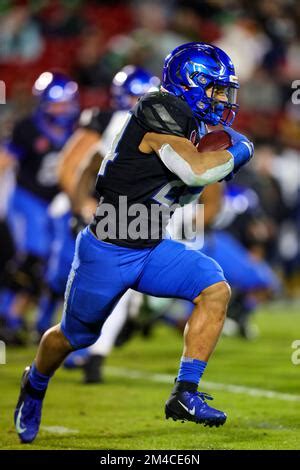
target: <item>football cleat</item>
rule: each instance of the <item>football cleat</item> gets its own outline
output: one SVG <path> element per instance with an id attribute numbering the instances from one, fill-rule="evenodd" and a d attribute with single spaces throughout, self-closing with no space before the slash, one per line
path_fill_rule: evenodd
<path id="1" fill-rule="evenodd" d="M 100 355 L 90 355 L 86 362 L 83 366 L 84 378 L 84 383 L 87 384 L 92 384 L 101 383 L 103 382 L 102 371 L 103 363 L 105 359 L 105 357 Z"/>
<path id="2" fill-rule="evenodd" d="M 41 414 L 43 399 L 45 392 L 40 392 L 32 388 L 28 379 L 31 367 L 31 366 L 26 367 L 21 380 L 21 389 L 14 415 L 15 428 L 22 443 L 29 443 L 33 441 L 38 433 L 41 419 Z"/>
<path id="3" fill-rule="evenodd" d="M 187 391 L 173 391 L 170 397 L 166 403 L 165 409 L 166 419 L 172 418 L 175 422 L 176 420 L 187 421 L 192 421 L 196 423 L 203 424 L 210 427 L 214 426 L 218 427 L 224 424 L 227 417 L 225 413 L 211 407 L 207 404 L 206 400 L 212 400 L 213 398 L 208 394 L 196 391 L 195 392 Z"/>

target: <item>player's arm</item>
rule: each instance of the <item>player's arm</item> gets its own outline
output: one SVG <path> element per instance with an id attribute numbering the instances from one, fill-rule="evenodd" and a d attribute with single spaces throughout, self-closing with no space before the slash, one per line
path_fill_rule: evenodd
<path id="1" fill-rule="evenodd" d="M 75 132 L 63 148 L 58 168 L 58 177 L 60 186 L 68 195 L 71 199 L 76 195 L 78 178 L 78 169 L 80 168 L 81 162 L 85 160 L 86 156 L 90 154 L 99 141 L 99 135 L 96 131 L 88 129 L 77 129 Z"/>
<path id="2" fill-rule="evenodd" d="M 171 135 L 160 134 L 149 132 L 144 137 L 140 145 L 141 152 L 149 153 L 154 150 L 169 170 L 176 174 L 183 182 L 189 186 L 205 186 L 224 179 L 227 175 L 237 171 L 243 165 L 250 160 L 253 154 L 253 145 L 246 137 L 236 132 L 236 142 L 227 150 L 207 152 L 202 152 L 200 158 L 198 151 L 188 139 Z"/>
<path id="3" fill-rule="evenodd" d="M 206 227 L 210 226 L 214 222 L 222 207 L 222 200 L 224 188 L 222 184 L 217 183 L 207 186 L 202 193 L 199 199 L 199 203 L 204 204 L 204 226 Z"/>
<path id="4" fill-rule="evenodd" d="M 94 211 L 96 206 L 96 200 L 90 196 L 91 192 L 95 185 L 95 180 L 97 176 L 102 159 L 102 156 L 96 151 L 92 149 L 86 156 L 80 164 L 76 173 L 74 181 L 76 191 L 73 192 L 71 200 L 72 208 L 75 213 L 81 212 L 86 205 L 93 207 L 92 201 L 94 201 Z"/>
<path id="5" fill-rule="evenodd" d="M 139 147 L 140 151 L 147 153 L 156 152 L 168 169 L 174 173 L 185 183 L 189 186 L 205 186 L 221 180 L 234 170 L 234 156 L 226 150 L 199 153 L 194 145 L 186 138 L 169 135 L 153 133 L 150 132 L 145 135 Z"/>

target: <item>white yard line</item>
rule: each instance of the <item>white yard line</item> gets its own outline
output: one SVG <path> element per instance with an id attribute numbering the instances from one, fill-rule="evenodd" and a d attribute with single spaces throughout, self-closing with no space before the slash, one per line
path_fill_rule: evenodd
<path id="1" fill-rule="evenodd" d="M 63 435 L 64 434 L 78 434 L 79 432 L 79 430 L 72 429 L 61 426 L 41 426 L 41 430 L 51 433 L 59 434 Z"/>
<path id="2" fill-rule="evenodd" d="M 205 381 L 201 381 L 201 388 L 212 391 L 215 390 L 223 391 L 238 394 L 242 394 L 255 397 L 268 398 L 286 401 L 300 402 L 300 395 L 296 395 L 268 390 L 237 385 L 211 382 Z M 123 368 L 115 367 L 106 367 L 105 371 L 110 375 L 133 379 L 141 379 L 159 383 L 167 383 L 172 384 L 174 380 L 174 376 L 166 374 L 155 374 Z"/>

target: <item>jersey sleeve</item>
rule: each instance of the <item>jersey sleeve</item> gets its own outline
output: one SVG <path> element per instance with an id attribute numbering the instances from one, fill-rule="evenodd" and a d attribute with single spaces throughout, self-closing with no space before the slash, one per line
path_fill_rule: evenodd
<path id="1" fill-rule="evenodd" d="M 79 127 L 95 131 L 100 135 L 102 135 L 109 122 L 111 118 L 112 112 L 106 111 L 107 112 L 102 111 L 98 108 L 90 108 L 82 111 L 79 121 Z"/>
<path id="2" fill-rule="evenodd" d="M 191 128 L 191 123 L 195 127 L 195 122 L 190 109 L 186 103 L 179 98 L 168 93 L 155 92 L 144 95 L 138 102 L 137 105 L 133 108 L 132 113 L 140 125 L 148 132 L 154 132 L 164 134 L 169 134 L 184 137 L 189 137 L 189 131 Z"/>

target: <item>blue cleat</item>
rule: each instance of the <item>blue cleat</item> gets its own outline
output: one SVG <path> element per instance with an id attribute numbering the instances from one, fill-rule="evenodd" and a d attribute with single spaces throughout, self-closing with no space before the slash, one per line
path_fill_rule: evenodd
<path id="1" fill-rule="evenodd" d="M 41 419 L 41 414 L 43 399 L 45 392 L 40 392 L 32 388 L 28 379 L 31 366 L 26 367 L 21 380 L 21 389 L 14 415 L 15 428 L 22 443 L 29 443 L 33 441 L 38 433 Z"/>
<path id="2" fill-rule="evenodd" d="M 178 390 L 179 382 L 172 392 L 170 397 L 166 403 L 165 408 L 166 419 L 172 418 L 175 422 L 177 420 L 186 421 L 190 421 L 203 424 L 210 427 L 214 426 L 218 427 L 224 424 L 227 417 L 225 413 L 209 406 L 205 401 L 214 399 L 209 395 L 205 393 L 196 391 Z"/>

